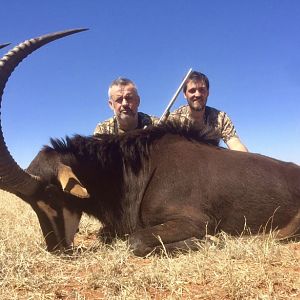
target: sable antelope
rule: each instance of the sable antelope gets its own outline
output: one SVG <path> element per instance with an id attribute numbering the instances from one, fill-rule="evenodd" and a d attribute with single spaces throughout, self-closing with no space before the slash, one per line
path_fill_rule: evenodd
<path id="1" fill-rule="evenodd" d="M 62 140 L 51 140 L 51 146 L 45 146 L 34 159 L 26 170 L 21 169 L 11 156 L 4 142 L 2 130 L 0 140 L 0 165 L 1 187 L 15 194 L 31 205 L 37 215 L 49 251 L 66 248 L 72 244 L 82 213 L 86 213 L 99 219 L 104 226 L 102 233 L 106 238 L 127 236 L 132 250 L 137 255 L 142 256 L 161 248 L 161 241 L 167 251 L 195 249 L 194 239 L 201 239 L 207 234 L 223 231 L 233 235 L 241 233 L 247 225 L 253 233 L 259 233 L 263 228 L 268 231 L 275 230 L 279 238 L 291 237 L 300 233 L 300 167 L 294 164 L 281 161 L 257 154 L 226 150 L 213 144 L 213 138 L 206 135 L 205 130 L 200 134 L 191 129 L 179 128 L 175 125 L 167 124 L 162 126 L 133 131 L 125 134 L 116 136 L 102 135 L 95 137 L 76 136 Z M 29 40 L 16 47 L 0 60 L 0 95 L 2 95 L 7 80 L 19 62 L 29 54 L 46 43 L 81 30 L 79 29 L 52 34 Z"/>

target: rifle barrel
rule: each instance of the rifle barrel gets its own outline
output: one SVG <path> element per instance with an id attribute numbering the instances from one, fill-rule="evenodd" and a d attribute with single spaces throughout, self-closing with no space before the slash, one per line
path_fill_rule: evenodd
<path id="1" fill-rule="evenodd" d="M 174 103 L 180 92 L 182 90 L 183 86 L 188 78 L 188 77 L 192 71 L 192 68 L 190 68 L 187 73 L 177 90 L 173 96 L 171 100 L 168 105 L 163 114 L 159 120 L 159 124 L 166 120 L 169 114 L 170 109 Z"/>

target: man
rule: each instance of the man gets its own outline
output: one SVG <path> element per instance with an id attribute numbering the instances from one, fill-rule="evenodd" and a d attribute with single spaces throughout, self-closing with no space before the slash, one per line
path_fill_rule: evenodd
<path id="1" fill-rule="evenodd" d="M 220 139 L 222 139 L 229 149 L 248 152 L 247 148 L 242 143 L 237 134 L 233 124 L 227 114 L 212 107 L 206 106 L 207 100 L 209 93 L 209 81 L 206 75 L 196 71 L 192 71 L 183 87 L 184 96 L 187 100 L 188 105 L 183 106 L 171 113 L 169 117 L 170 120 L 178 120 L 183 123 L 192 125 L 197 128 L 205 125 L 209 125 L 217 132 Z"/>
<path id="2" fill-rule="evenodd" d="M 118 134 L 127 132 L 131 130 L 143 128 L 153 124 L 159 120 L 156 117 L 150 116 L 141 112 L 138 112 L 138 108 L 140 103 L 140 98 L 137 91 L 137 88 L 133 81 L 125 78 L 120 77 L 112 82 L 109 88 L 108 93 L 109 98 L 108 103 L 110 107 L 114 113 L 113 117 L 101 123 L 98 123 L 94 131 L 94 135 L 103 133 L 110 134 Z"/>

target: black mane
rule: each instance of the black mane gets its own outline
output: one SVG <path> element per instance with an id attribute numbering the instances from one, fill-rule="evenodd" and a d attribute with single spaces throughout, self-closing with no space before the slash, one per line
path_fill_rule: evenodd
<path id="1" fill-rule="evenodd" d="M 91 160 L 101 164 L 102 169 L 108 163 L 114 166 L 123 161 L 129 164 L 135 173 L 139 171 L 142 161 L 148 158 L 150 146 L 156 141 L 160 139 L 167 134 L 175 134 L 183 137 L 189 140 L 217 146 L 219 140 L 216 132 L 210 127 L 204 127 L 200 130 L 189 126 L 174 122 L 168 122 L 162 125 L 149 127 L 145 129 L 138 129 L 120 135 L 100 134 L 93 136 L 86 136 L 76 135 L 71 138 L 67 136 L 65 139 L 51 139 L 51 144 L 54 150 L 62 154 L 71 154 L 75 155 L 77 159 Z"/>

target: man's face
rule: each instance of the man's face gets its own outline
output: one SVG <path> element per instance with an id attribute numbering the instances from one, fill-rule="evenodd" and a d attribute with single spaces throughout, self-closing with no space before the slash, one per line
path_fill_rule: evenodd
<path id="1" fill-rule="evenodd" d="M 140 101 L 140 99 L 134 86 L 130 84 L 126 85 L 112 86 L 110 90 L 110 95 L 109 104 L 110 108 L 114 111 L 115 116 L 122 121 L 129 121 L 137 117 L 138 108 Z"/>
<path id="2" fill-rule="evenodd" d="M 188 82 L 186 91 L 184 95 L 184 96 L 187 100 L 189 107 L 194 111 L 204 111 L 209 93 L 204 81 L 191 81 L 189 82 Z"/>

